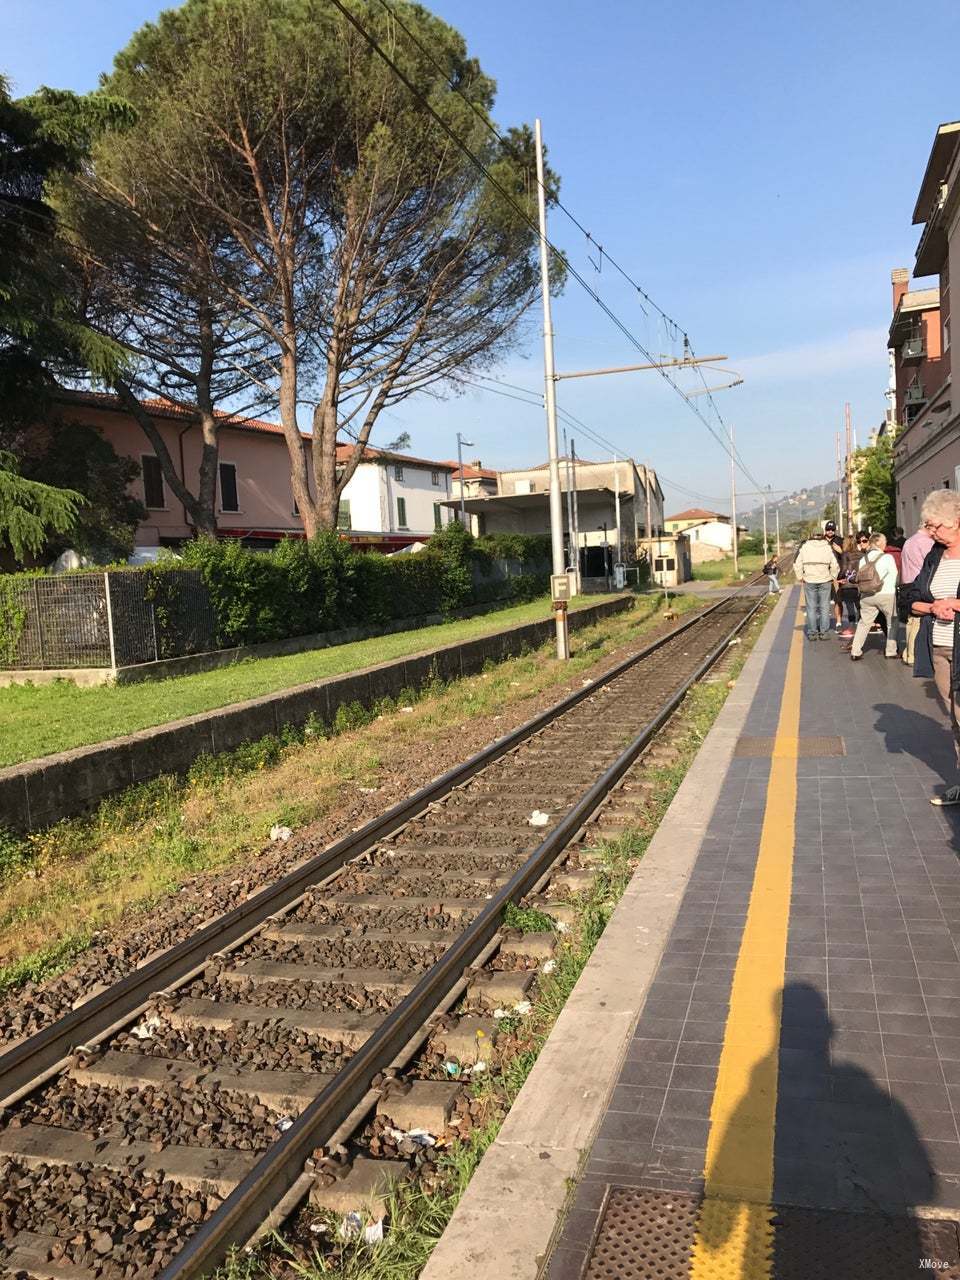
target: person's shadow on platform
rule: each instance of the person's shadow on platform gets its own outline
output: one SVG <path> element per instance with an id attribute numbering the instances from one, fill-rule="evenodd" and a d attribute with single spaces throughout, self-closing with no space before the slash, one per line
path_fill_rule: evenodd
<path id="1" fill-rule="evenodd" d="M 935 770 L 946 784 L 952 785 L 958 781 L 958 770 L 949 724 L 940 708 L 939 700 L 931 688 L 929 695 L 936 711 L 936 715 L 929 715 L 897 704 L 877 703 L 873 708 L 877 715 L 875 729 L 883 735 L 886 752 L 890 755 L 906 755 L 920 761 Z"/>
<path id="2" fill-rule="evenodd" d="M 716 1266 L 722 1262 L 733 1278 L 762 1273 L 808 1280 L 875 1280 L 879 1268 L 876 1254 L 859 1257 L 836 1219 L 789 1213 L 790 1207 L 851 1212 L 876 1210 L 886 1216 L 879 1226 L 887 1248 L 883 1273 L 904 1277 L 918 1272 L 925 1250 L 916 1221 L 909 1217 L 913 1206 L 933 1204 L 939 1184 L 925 1148 L 906 1109 L 863 1068 L 851 1062 L 831 1061 L 830 1047 L 834 1031 L 822 994 L 808 982 L 793 982 L 783 988 L 779 1024 L 802 1049 L 783 1049 L 776 1043 L 753 1067 L 749 1084 L 706 1164 L 706 1196 L 701 1207 L 695 1252 Z M 756 1189 L 769 1167 L 771 1098 L 777 1097 L 773 1150 L 773 1192 L 770 1205 Z"/>

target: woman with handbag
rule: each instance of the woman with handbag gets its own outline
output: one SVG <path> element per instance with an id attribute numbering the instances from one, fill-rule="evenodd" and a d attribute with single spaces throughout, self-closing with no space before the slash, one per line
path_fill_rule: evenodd
<path id="1" fill-rule="evenodd" d="M 867 552 L 860 560 L 856 575 L 856 583 L 860 598 L 860 616 L 849 651 L 852 660 L 859 660 L 863 655 L 864 644 L 875 620 L 882 615 L 886 623 L 885 657 L 898 658 L 896 597 L 897 569 L 893 557 L 886 553 L 886 540 L 883 534 L 877 533 L 870 536 Z"/>
<path id="2" fill-rule="evenodd" d="M 844 540 L 840 557 L 840 575 L 836 583 L 836 596 L 840 614 L 838 621 L 841 628 L 838 633 L 843 638 L 852 639 L 855 633 L 855 627 L 860 618 L 859 593 L 856 583 L 856 576 L 860 558 L 856 541 L 853 535 L 847 535 Z"/>

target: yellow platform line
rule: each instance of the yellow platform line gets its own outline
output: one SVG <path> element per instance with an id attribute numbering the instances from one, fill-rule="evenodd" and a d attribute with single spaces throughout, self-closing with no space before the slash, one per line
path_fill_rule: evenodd
<path id="1" fill-rule="evenodd" d="M 712 1106 L 705 1164 L 705 1188 L 691 1260 L 690 1280 L 770 1280 L 773 1248 L 772 1208 L 779 1044 L 794 850 L 803 633 L 797 626 L 791 640 L 776 735 L 773 748 L 759 851 L 743 935 L 733 978 L 731 997 Z"/>

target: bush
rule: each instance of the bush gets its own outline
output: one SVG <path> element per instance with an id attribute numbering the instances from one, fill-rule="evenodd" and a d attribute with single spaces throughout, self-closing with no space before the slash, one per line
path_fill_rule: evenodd
<path id="1" fill-rule="evenodd" d="M 516 560 L 523 564 L 551 563 L 551 535 L 530 535 L 502 533 L 484 535 L 476 539 L 474 546 L 477 553 L 487 556 L 491 559 Z"/>

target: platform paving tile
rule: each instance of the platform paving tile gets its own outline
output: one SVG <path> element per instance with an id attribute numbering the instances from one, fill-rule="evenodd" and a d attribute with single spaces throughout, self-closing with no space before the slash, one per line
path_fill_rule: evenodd
<path id="1" fill-rule="evenodd" d="M 960 814 L 929 805 L 930 791 L 956 779 L 950 735 L 924 684 L 869 646 L 866 660 L 853 669 L 831 643 L 804 647 L 800 734 L 842 737 L 846 755 L 797 760 L 797 820 L 779 1044 L 770 1046 L 778 1065 L 774 1200 L 783 1204 L 840 1209 L 960 1212 Z M 710 1113 L 733 974 L 747 909 L 764 813 L 769 760 L 734 758 L 657 975 L 629 1046 L 597 1141 L 586 1160 L 573 1207 L 547 1274 L 550 1280 L 581 1274 L 609 1185 L 696 1192 L 702 1189 Z M 773 648 L 743 733 L 771 737 L 776 730 L 787 651 L 781 642 Z"/>

